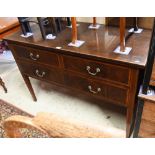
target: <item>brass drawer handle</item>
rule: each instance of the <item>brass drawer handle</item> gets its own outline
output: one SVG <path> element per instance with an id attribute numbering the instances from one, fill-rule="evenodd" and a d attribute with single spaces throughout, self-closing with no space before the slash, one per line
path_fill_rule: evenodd
<path id="1" fill-rule="evenodd" d="M 97 91 L 92 90 L 92 86 L 89 85 L 88 88 L 91 93 L 96 94 L 99 92 L 101 92 L 101 88 L 97 88 Z"/>
<path id="2" fill-rule="evenodd" d="M 96 68 L 96 73 L 93 73 L 89 70 L 91 70 L 91 67 L 89 66 L 87 66 L 86 69 L 87 70 L 89 74 L 94 76 L 98 73 L 100 72 L 100 68 Z"/>
<path id="3" fill-rule="evenodd" d="M 44 72 L 40 73 L 39 70 L 34 71 L 36 72 L 37 76 L 42 77 L 47 73 Z"/>
<path id="4" fill-rule="evenodd" d="M 30 57 L 31 59 L 37 61 L 35 60 L 39 59 L 39 55 L 37 54 L 35 57 L 33 53 L 30 53 Z"/>

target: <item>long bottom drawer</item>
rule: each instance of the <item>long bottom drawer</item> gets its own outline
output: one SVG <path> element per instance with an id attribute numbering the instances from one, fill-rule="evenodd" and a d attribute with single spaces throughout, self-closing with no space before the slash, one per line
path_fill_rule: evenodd
<path id="1" fill-rule="evenodd" d="M 66 85 L 71 87 L 75 89 L 81 90 L 81 91 L 94 95 L 98 97 L 102 97 L 107 100 L 112 101 L 117 104 L 125 105 L 126 104 L 127 92 L 128 90 L 124 88 L 121 88 L 107 84 L 101 82 L 88 79 L 75 75 L 70 74 L 66 73 L 65 73 L 64 77 L 64 81 Z"/>
<path id="2" fill-rule="evenodd" d="M 154 137 L 155 139 L 155 103 L 149 102 L 147 102 L 145 101 L 143 110 L 141 123 L 140 125 L 140 129 L 139 136 L 142 137 L 149 138 Z"/>

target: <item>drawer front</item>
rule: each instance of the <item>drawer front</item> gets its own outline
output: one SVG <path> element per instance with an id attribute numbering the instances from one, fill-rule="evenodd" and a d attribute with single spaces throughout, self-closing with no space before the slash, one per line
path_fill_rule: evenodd
<path id="1" fill-rule="evenodd" d="M 32 48 L 31 48 L 20 46 L 11 45 L 11 48 L 12 46 L 14 53 L 15 51 L 15 55 L 18 57 L 27 59 L 33 61 L 33 62 L 37 62 L 49 65 L 55 66 L 59 66 L 58 55 L 57 55 L 54 53 L 45 51 Z"/>
<path id="2" fill-rule="evenodd" d="M 147 138 L 155 138 L 155 123 L 144 119 L 142 119 L 141 122 L 139 134 L 138 136 L 140 137 Z"/>
<path id="3" fill-rule="evenodd" d="M 126 105 L 126 102 L 128 101 L 126 101 L 128 93 L 128 89 L 118 87 L 114 86 L 112 86 L 108 85 L 107 88 L 107 97 L 110 101 L 111 100 L 115 102 L 118 102 L 119 104 Z"/>
<path id="4" fill-rule="evenodd" d="M 62 72 L 56 69 L 51 67 L 50 69 L 47 68 L 43 66 L 39 65 L 32 64 L 30 63 L 21 62 L 17 64 L 19 65 L 21 71 L 26 74 L 35 78 L 38 78 L 42 80 L 46 80 L 59 83 L 63 83 L 63 77 Z"/>
<path id="5" fill-rule="evenodd" d="M 107 84 L 101 83 L 101 82 L 88 79 L 75 75 L 67 73 L 65 73 L 64 80 L 64 81 L 66 85 L 75 89 L 77 89 L 93 95 L 97 97 L 102 97 L 107 100 L 112 101 L 117 104 L 120 104 L 125 105 L 126 103 L 127 93 L 127 89 L 120 88 L 115 86 L 111 86 Z"/>
<path id="6" fill-rule="evenodd" d="M 147 102 L 145 101 L 143 110 L 141 123 L 140 125 L 140 129 L 139 136 L 142 137 L 149 137 L 147 138 L 155 137 L 155 104 L 150 102 Z"/>
<path id="7" fill-rule="evenodd" d="M 129 80 L 129 69 L 124 67 L 114 65 L 103 63 L 92 61 L 90 61 L 86 59 L 81 58 L 77 58 L 70 56 L 64 56 L 63 58 L 64 64 L 64 68 L 69 70 L 76 71 L 80 73 L 82 73 L 90 77 L 96 77 L 108 80 L 119 82 L 124 84 L 128 84 Z"/>
<path id="8" fill-rule="evenodd" d="M 143 110 L 142 119 L 153 121 L 155 124 L 155 104 L 151 102 L 147 101 L 146 100 L 144 106 Z"/>

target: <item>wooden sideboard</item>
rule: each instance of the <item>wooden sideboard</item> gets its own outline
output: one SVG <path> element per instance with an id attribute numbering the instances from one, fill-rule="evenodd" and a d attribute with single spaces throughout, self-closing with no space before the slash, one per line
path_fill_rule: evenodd
<path id="1" fill-rule="evenodd" d="M 78 39 L 86 42 L 80 48 L 67 46 L 71 41 L 71 29 L 67 28 L 58 35 L 55 40 L 43 40 L 38 28 L 35 24 L 33 28 L 34 36 L 27 38 L 21 38 L 21 31 L 7 37 L 4 39 L 7 41 L 12 52 L 25 82 L 35 102 L 37 100 L 29 79 L 29 77 L 49 82 L 73 91 L 97 98 L 99 98 L 110 103 L 125 107 L 127 109 L 126 118 L 126 136 L 129 137 L 131 131 L 131 127 L 134 119 L 133 118 L 134 109 L 137 95 L 137 90 L 139 86 L 138 81 L 140 73 L 145 68 L 148 52 L 149 44 L 151 36 L 151 30 L 145 30 L 140 34 L 131 34 L 125 45 L 132 47 L 132 52 L 128 55 L 121 55 L 113 52 L 115 48 L 119 45 L 119 29 L 116 27 L 108 27 L 103 25 L 97 30 L 88 29 L 89 24 L 81 23 L 78 27 Z"/>

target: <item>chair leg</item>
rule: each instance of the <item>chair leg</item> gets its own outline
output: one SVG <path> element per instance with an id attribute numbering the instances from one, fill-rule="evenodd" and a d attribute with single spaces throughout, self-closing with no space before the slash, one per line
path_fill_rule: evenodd
<path id="1" fill-rule="evenodd" d="M 3 83 L 1 76 L 0 78 L 0 84 L 3 88 L 5 92 L 6 93 L 7 93 L 7 89 L 4 82 Z"/>

